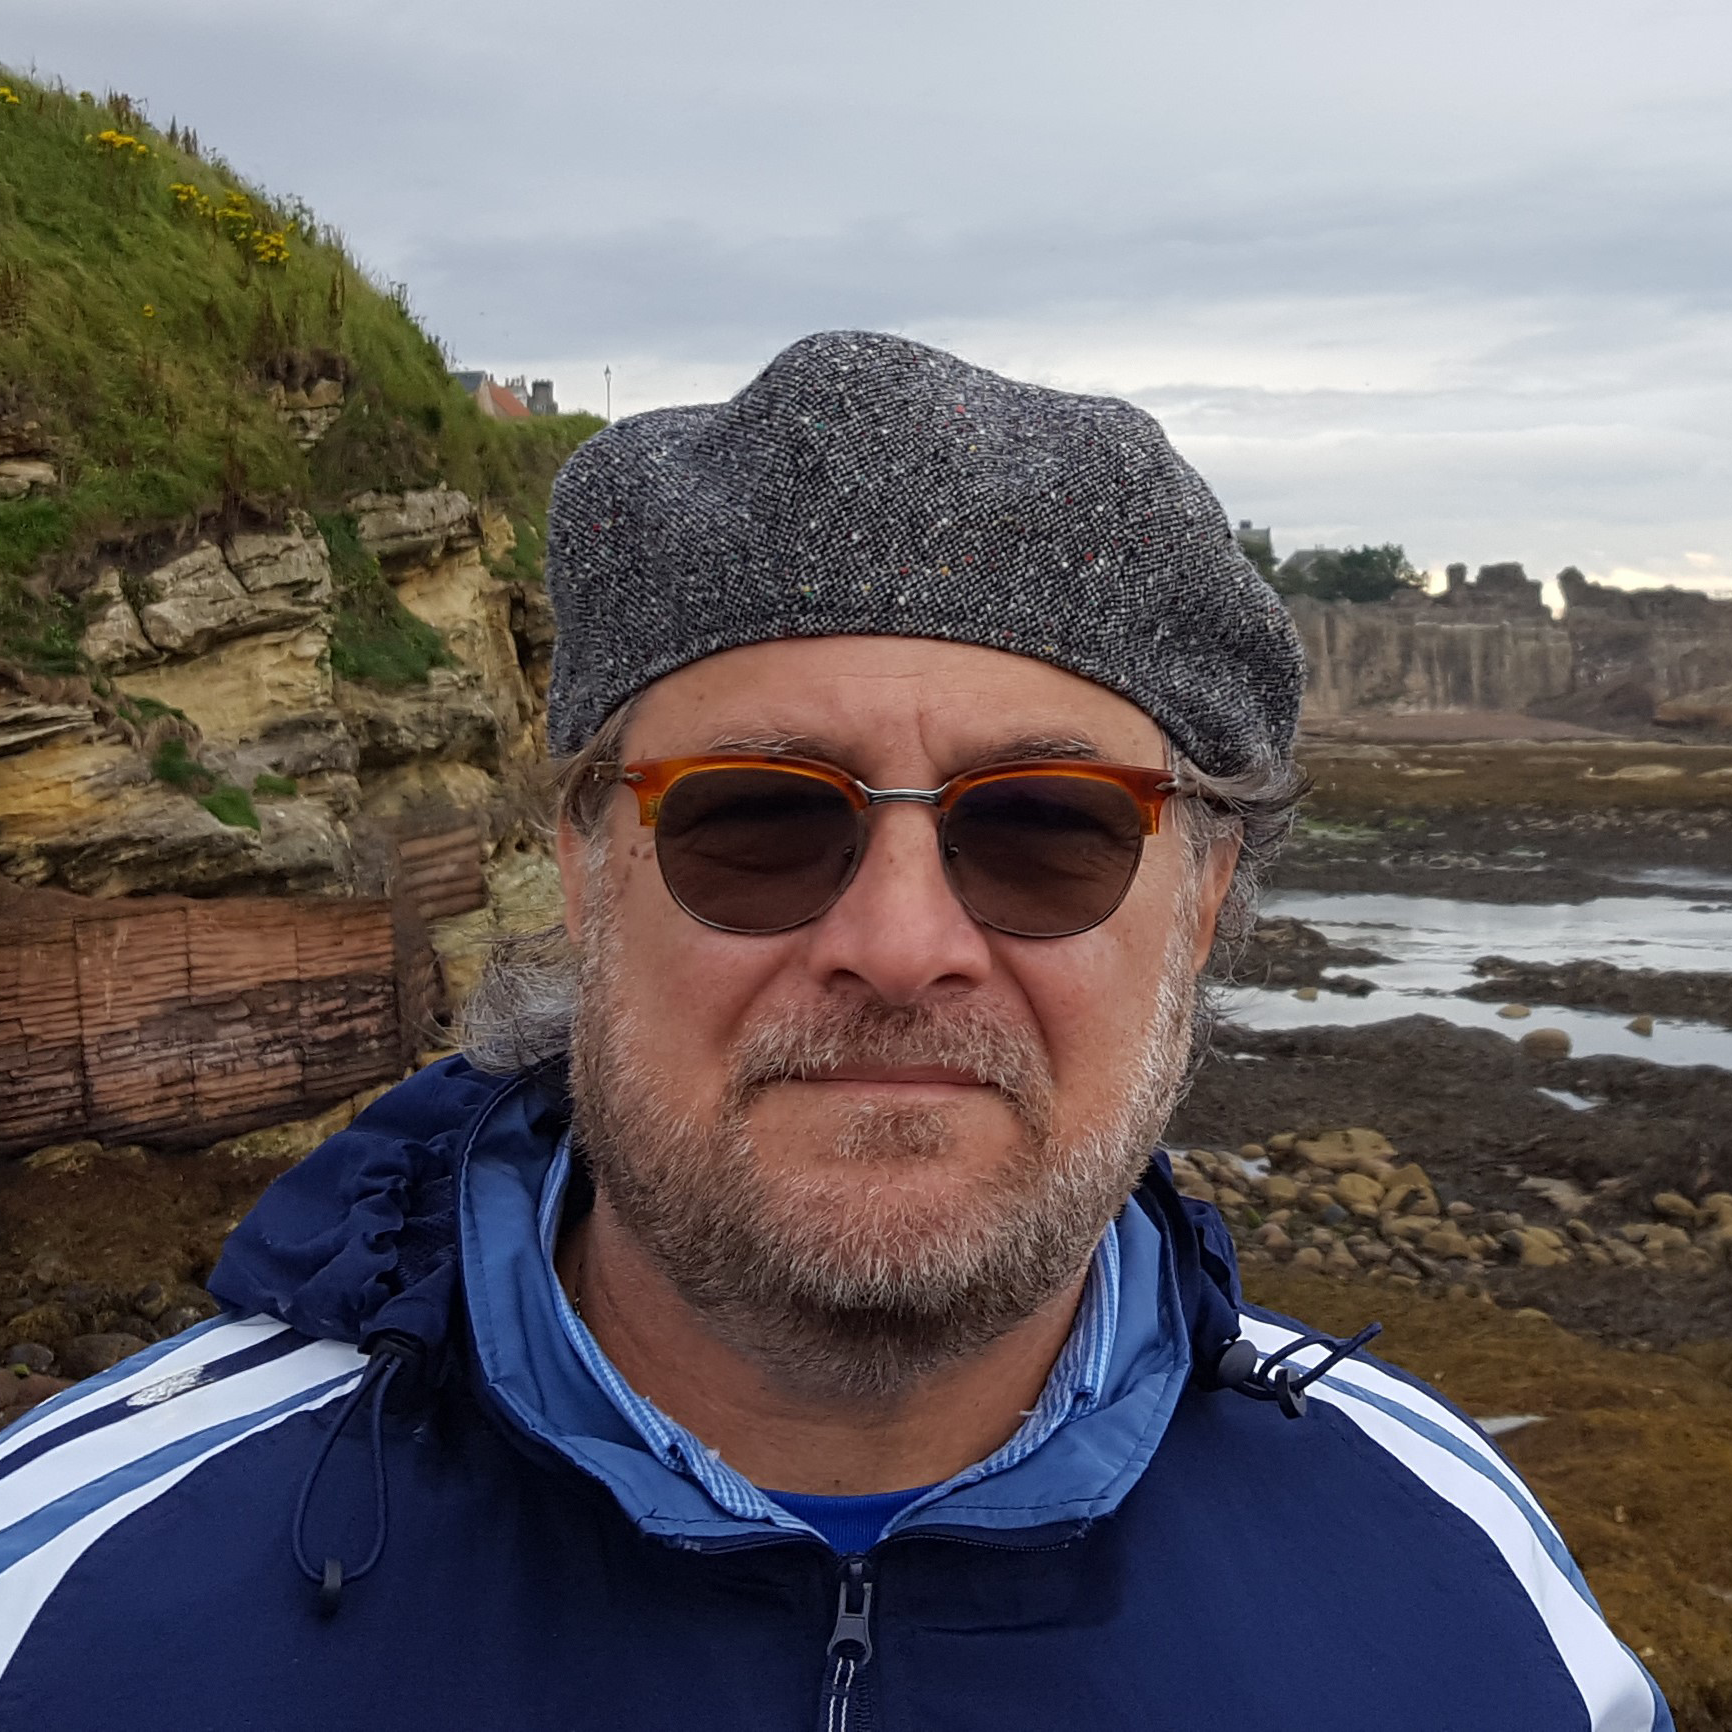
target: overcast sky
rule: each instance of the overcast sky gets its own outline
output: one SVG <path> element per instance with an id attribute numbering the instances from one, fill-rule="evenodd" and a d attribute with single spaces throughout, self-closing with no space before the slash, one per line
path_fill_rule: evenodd
<path id="1" fill-rule="evenodd" d="M 563 406 L 601 408 L 603 366 L 612 366 L 614 413 L 727 395 L 789 339 L 844 324 L 898 330 L 1019 376 L 1131 398 L 1157 415 L 1238 517 L 1273 526 L 1278 547 L 1400 540 L 1421 566 L 1520 558 L 1536 576 L 1573 562 L 1596 576 L 1732 588 L 1732 3 L 1712 0 L 884 0 L 295 0 L 0 0 L 0 62 L 143 98 L 159 124 L 177 116 L 251 179 L 307 199 L 377 273 L 408 282 L 416 308 L 466 365 L 553 377 Z"/>

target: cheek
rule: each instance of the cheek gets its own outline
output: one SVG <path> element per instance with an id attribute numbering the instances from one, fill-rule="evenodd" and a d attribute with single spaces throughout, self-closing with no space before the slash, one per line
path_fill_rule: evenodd
<path id="1" fill-rule="evenodd" d="M 1061 1097 L 1084 1095 L 1124 1069 L 1153 1018 L 1164 976 L 1173 968 L 1189 969 L 1188 956 L 1169 957 L 1178 901 L 1178 886 L 1144 873 L 1114 917 L 1088 933 L 1046 944 L 1022 941 L 1014 970 L 1044 1035 Z"/>
<path id="2" fill-rule="evenodd" d="M 728 1052 L 746 1018 L 778 971 L 782 946 L 774 939 L 749 939 L 713 931 L 688 917 L 666 894 L 650 843 L 634 843 L 617 858 L 615 888 L 618 922 L 616 945 L 618 1002 L 637 1030 L 643 1059 L 656 1068 L 689 1103 L 714 1098 L 725 1080 Z"/>

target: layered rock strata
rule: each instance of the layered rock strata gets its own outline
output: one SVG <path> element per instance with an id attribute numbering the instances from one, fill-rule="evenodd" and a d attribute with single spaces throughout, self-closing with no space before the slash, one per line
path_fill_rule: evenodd
<path id="1" fill-rule="evenodd" d="M 452 659 L 423 683 L 389 690 L 333 676 L 330 651 L 339 601 L 326 545 L 311 519 L 295 513 L 280 527 L 205 539 L 144 571 L 105 570 L 87 597 L 83 650 L 97 678 L 51 681 L 0 671 L 0 879 L 104 897 L 155 892 L 378 893 L 383 887 L 373 831 L 434 828 L 445 818 L 476 821 L 490 849 L 526 811 L 522 789 L 537 756 L 535 728 L 551 640 L 540 588 L 495 576 L 492 562 L 511 545 L 509 525 L 483 516 L 462 493 L 439 489 L 395 495 L 361 494 L 349 503 L 360 538 L 409 612 L 440 631 Z M 182 737 L 202 774 L 196 786 L 163 779 L 158 751 L 165 734 Z M 216 783 L 248 795 L 257 826 L 214 812 L 198 797 Z"/>

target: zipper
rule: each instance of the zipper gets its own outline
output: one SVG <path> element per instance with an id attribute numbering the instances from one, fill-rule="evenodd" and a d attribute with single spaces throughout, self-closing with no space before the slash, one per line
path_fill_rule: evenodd
<path id="1" fill-rule="evenodd" d="M 875 1585 L 867 1557 L 856 1555 L 843 1559 L 838 1582 L 837 1614 L 826 1650 L 825 1685 L 820 1705 L 820 1732 L 867 1732 L 871 1725 L 869 1689 L 864 1675 L 873 1653 L 870 1623 Z"/>

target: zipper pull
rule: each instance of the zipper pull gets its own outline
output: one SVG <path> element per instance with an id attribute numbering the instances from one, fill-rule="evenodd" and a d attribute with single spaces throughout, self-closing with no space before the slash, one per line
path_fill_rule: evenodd
<path id="1" fill-rule="evenodd" d="M 864 1557 L 847 1561 L 839 1586 L 837 1615 L 826 1653 L 852 1661 L 857 1669 L 869 1663 L 873 1652 L 870 1629 L 870 1618 L 874 1589 Z"/>

